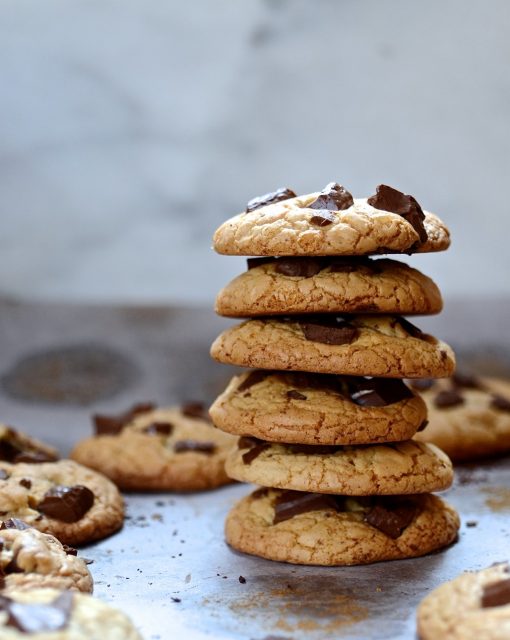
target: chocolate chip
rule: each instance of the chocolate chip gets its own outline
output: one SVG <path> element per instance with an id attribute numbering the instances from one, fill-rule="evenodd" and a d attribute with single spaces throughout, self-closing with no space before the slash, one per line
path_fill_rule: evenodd
<path id="1" fill-rule="evenodd" d="M 277 259 L 273 257 L 257 257 L 255 258 L 248 258 L 247 261 L 247 269 L 250 270 L 266 264 L 274 262 Z"/>
<path id="2" fill-rule="evenodd" d="M 370 378 L 347 378 L 347 384 L 350 396 L 354 403 L 361 406 L 372 407 L 386 406 L 413 397 L 413 394 L 401 379 Z"/>
<path id="3" fill-rule="evenodd" d="M 63 591 L 51 602 L 47 604 L 31 604 L 18 602 L 4 595 L 0 595 L 0 611 L 7 613 L 7 619 L 5 625 L 26 634 L 47 633 L 63 630 L 68 624 L 72 611 L 74 595 L 69 591 Z"/>
<path id="4" fill-rule="evenodd" d="M 395 505 L 388 503 L 385 505 L 379 503 L 373 506 L 364 518 L 366 522 L 380 531 L 392 539 L 397 539 L 412 521 L 416 514 L 416 507 L 411 503 L 400 502 Z"/>
<path id="5" fill-rule="evenodd" d="M 242 459 L 244 464 L 250 464 L 254 460 L 264 451 L 269 448 L 270 444 L 268 443 L 253 437 L 248 437 L 244 436 L 239 438 L 238 443 L 238 449 L 248 448 L 248 451 L 242 455 Z"/>
<path id="6" fill-rule="evenodd" d="M 482 592 L 481 603 L 482 608 L 498 607 L 510 604 L 510 577 L 509 579 L 505 579 L 485 585 Z"/>
<path id="7" fill-rule="evenodd" d="M 277 190 L 254 198 L 249 201 L 246 207 L 246 211 L 247 213 L 268 205 L 296 197 L 296 194 L 290 188 L 280 188 Z"/>
<path id="8" fill-rule="evenodd" d="M 291 399 L 302 400 L 306 400 L 307 396 L 294 389 L 290 389 L 286 393 L 287 398 Z"/>
<path id="9" fill-rule="evenodd" d="M 467 374 L 461 372 L 457 372 L 452 376 L 451 381 L 454 386 L 462 388 L 477 389 L 483 389 L 483 386 L 481 382 L 477 377 Z"/>
<path id="10" fill-rule="evenodd" d="M 238 386 L 237 391 L 242 392 L 263 381 L 270 375 L 270 371 L 259 370 L 255 370 L 250 372 L 243 382 Z"/>
<path id="11" fill-rule="evenodd" d="M 88 487 L 81 485 L 68 486 L 56 485 L 47 492 L 37 506 L 37 510 L 46 516 L 64 522 L 75 522 L 81 519 L 92 506 L 95 498 L 94 494 Z"/>
<path id="12" fill-rule="evenodd" d="M 386 185 L 379 185 L 376 189 L 376 195 L 372 196 L 368 199 L 368 204 L 377 209 L 391 212 L 400 215 L 410 223 L 418 235 L 421 243 L 427 242 L 428 236 L 424 225 L 425 215 L 421 207 L 414 198 Z"/>
<path id="13" fill-rule="evenodd" d="M 246 584 L 246 578 L 240 575 L 239 578 L 239 582 L 242 584 Z"/>
<path id="14" fill-rule="evenodd" d="M 323 268 L 324 264 L 321 260 L 312 258 L 296 258 L 290 257 L 288 258 L 281 258 L 277 260 L 274 269 L 277 273 L 288 276 L 309 278 L 320 272 Z"/>
<path id="15" fill-rule="evenodd" d="M 349 344 L 358 338 L 360 332 L 357 328 L 341 317 L 329 316 L 315 316 L 313 320 L 302 320 L 298 321 L 305 338 L 310 341 L 333 345 L 338 345 Z"/>
<path id="16" fill-rule="evenodd" d="M 332 213 L 327 210 L 321 210 L 320 212 L 314 215 L 310 219 L 310 223 L 316 226 L 323 227 L 328 226 L 336 221 L 336 216 Z"/>
<path id="17" fill-rule="evenodd" d="M 31 480 L 26 478 L 22 478 L 19 482 L 20 485 L 27 489 L 31 489 L 32 485 L 32 484 Z"/>
<path id="18" fill-rule="evenodd" d="M 152 435 L 162 435 L 167 436 L 171 435 L 174 429 L 174 425 L 169 422 L 153 422 L 143 429 L 145 434 Z"/>
<path id="19" fill-rule="evenodd" d="M 3 521 L 0 526 L 0 530 L 10 529 L 23 530 L 31 528 L 27 523 L 19 519 L 15 518 L 10 518 Z"/>
<path id="20" fill-rule="evenodd" d="M 319 194 L 317 198 L 312 203 L 308 205 L 308 208 L 314 209 L 336 211 L 346 210 L 354 204 L 353 196 L 341 185 L 332 181 Z"/>
<path id="21" fill-rule="evenodd" d="M 278 495 L 274 505 L 274 510 L 273 525 L 285 521 L 295 516 L 312 511 L 320 510 L 337 511 L 337 502 L 333 496 L 295 491 L 288 490 Z"/>
<path id="22" fill-rule="evenodd" d="M 77 549 L 66 544 L 62 544 L 64 552 L 68 555 L 75 556 L 77 556 Z"/>
<path id="23" fill-rule="evenodd" d="M 5 480 L 9 478 L 9 474 L 3 469 L 0 469 L 0 480 Z"/>
<path id="24" fill-rule="evenodd" d="M 404 331 L 405 331 L 411 336 L 418 339 L 426 340 L 429 338 L 428 334 L 423 333 L 421 330 L 405 318 L 401 316 L 395 317 L 393 322 L 400 325 Z"/>
<path id="25" fill-rule="evenodd" d="M 439 408 L 447 408 L 454 407 L 460 405 L 464 403 L 464 399 L 460 392 L 453 388 L 451 389 L 441 391 L 435 396 L 434 401 L 435 406 Z"/>
<path id="26" fill-rule="evenodd" d="M 494 394 L 492 397 L 490 406 L 494 409 L 499 410 L 506 412 L 510 412 L 510 400 L 499 394 Z"/>
<path id="27" fill-rule="evenodd" d="M 216 446 L 214 442 L 209 442 L 190 440 L 183 440 L 177 441 L 174 445 L 174 453 L 192 452 L 201 453 L 209 455 L 213 454 L 216 450 Z"/>
<path id="28" fill-rule="evenodd" d="M 155 409 L 155 404 L 151 403 L 137 403 L 124 413 L 116 415 L 111 415 L 97 414 L 93 416 L 93 420 L 95 427 L 96 435 L 115 435 L 121 432 L 123 428 L 137 416 L 143 413 L 149 412 Z"/>
<path id="29" fill-rule="evenodd" d="M 202 402 L 193 401 L 184 404 L 181 408 L 181 412 L 184 416 L 192 418 L 200 419 L 208 421 L 210 420 L 208 412 L 206 405 Z"/>
<path id="30" fill-rule="evenodd" d="M 413 389 L 420 391 L 424 391 L 428 390 L 433 387 L 436 383 L 435 379 L 425 378 L 420 379 L 411 379 L 407 381 Z"/>

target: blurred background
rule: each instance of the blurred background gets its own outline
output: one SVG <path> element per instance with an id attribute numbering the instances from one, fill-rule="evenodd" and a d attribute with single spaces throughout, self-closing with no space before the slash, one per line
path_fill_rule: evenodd
<path id="1" fill-rule="evenodd" d="M 83 302 L 193 303 L 211 306 L 215 291 L 244 267 L 243 259 L 218 257 L 210 249 L 211 234 L 221 221 L 243 209 L 249 198 L 285 185 L 301 193 L 322 189 L 328 181 L 340 181 L 356 196 L 371 195 L 380 181 L 414 195 L 423 207 L 441 215 L 454 232 L 451 252 L 412 258 L 412 263 L 436 278 L 447 297 L 508 295 L 510 216 L 508 212 L 510 76 L 510 4 L 505 0 L 429 0 L 425 3 L 402 0 L 196 0 L 192 2 L 115 0 L 2 0 L 0 7 L 0 251 L 0 295 L 25 299 Z"/>

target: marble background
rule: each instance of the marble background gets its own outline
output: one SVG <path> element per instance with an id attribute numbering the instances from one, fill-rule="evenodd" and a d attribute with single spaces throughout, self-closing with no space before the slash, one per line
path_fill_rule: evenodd
<path id="1" fill-rule="evenodd" d="M 242 259 L 216 257 L 209 248 L 211 232 L 226 217 L 239 211 L 250 197 L 286 184 L 301 193 L 321 188 L 331 180 L 339 180 L 357 195 L 369 195 L 380 181 L 413 193 L 425 207 L 441 214 L 453 229 L 454 243 L 450 253 L 412 258 L 414 264 L 435 277 L 447 296 L 509 294 L 510 73 L 510 4 L 505 0 L 429 0 L 423 3 L 400 0 L 201 0 L 180 3 L 175 0 L 1 0 L 0 11 L 0 293 L 8 296 L 79 301 L 211 302 L 216 290 L 244 266 Z"/>

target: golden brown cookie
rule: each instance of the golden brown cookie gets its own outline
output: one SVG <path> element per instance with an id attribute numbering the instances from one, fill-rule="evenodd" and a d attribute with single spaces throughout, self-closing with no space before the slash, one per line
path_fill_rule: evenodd
<path id="1" fill-rule="evenodd" d="M 220 315 L 232 317 L 245 317 L 309 313 L 380 313 L 403 314 L 438 314 L 442 308 L 442 299 L 438 288 L 430 278 L 403 263 L 387 259 L 374 260 L 366 257 L 320 258 L 255 258 L 248 260 L 249 269 L 229 283 L 217 296 L 215 310 Z"/>
<path id="2" fill-rule="evenodd" d="M 47 445 L 11 426 L 0 424 L 0 460 L 12 463 L 24 462 L 35 463 L 56 461 L 59 457 L 58 451 L 51 446 Z"/>
<path id="3" fill-rule="evenodd" d="M 53 534 L 63 543 L 75 546 L 103 538 L 120 529 L 123 523 L 123 500 L 116 487 L 106 477 L 70 460 L 36 464 L 24 463 L 11 464 L 0 461 L 0 510 L 3 519 L 15 518 L 22 520 L 43 532 Z"/>
<path id="4" fill-rule="evenodd" d="M 446 377 L 452 375 L 455 365 L 454 353 L 449 346 L 435 338 L 423 333 L 407 320 L 398 316 L 358 316 L 338 317 L 326 316 L 299 316 L 284 318 L 269 318 L 249 320 L 225 330 L 214 342 L 211 348 L 211 356 L 219 362 L 254 368 L 304 371 L 362 376 L 419 378 L 424 377 Z"/>
<path id="5" fill-rule="evenodd" d="M 416 435 L 416 440 L 434 443 L 442 449 L 455 461 L 467 461 L 510 452 L 510 381 L 499 379 L 466 377 L 459 374 L 450 380 L 432 381 L 415 381 L 417 385 L 422 387 L 421 392 L 428 406 L 429 422 L 425 430 Z"/>
<path id="6" fill-rule="evenodd" d="M 417 621 L 418 633 L 421 640 L 508 640 L 510 636 L 510 566 L 505 562 L 477 572 L 467 572 L 448 582 L 441 585 L 424 598 L 417 611 Z"/>
<path id="7" fill-rule="evenodd" d="M 256 370 L 233 378 L 227 388 L 215 401 L 210 409 L 210 415 L 215 425 L 224 431 L 243 436 L 252 436 L 273 442 L 327 445 L 363 444 L 406 440 L 412 437 L 424 423 L 427 416 L 425 404 L 419 395 L 412 392 L 401 380 L 385 378 L 357 378 L 304 373 Z"/>
<path id="8" fill-rule="evenodd" d="M 226 221 L 215 232 L 213 242 L 214 249 L 219 253 L 228 255 L 285 256 L 367 255 L 381 253 L 406 253 L 440 251 L 447 249 L 450 243 L 449 231 L 440 219 L 432 213 L 423 212 L 414 198 L 382 185 L 378 186 L 378 194 L 369 198 L 355 199 L 339 185 L 332 183 L 321 192 L 296 197 L 291 190 L 280 190 L 280 198 L 276 192 L 249 202 L 246 211 Z"/>
<path id="9" fill-rule="evenodd" d="M 266 442 L 252 438 L 241 437 L 237 449 L 232 450 L 226 460 L 226 470 L 229 476 L 237 480 L 277 488 L 328 494 L 339 494 L 356 496 L 371 495 L 388 495 L 426 493 L 448 489 L 453 479 L 453 470 L 449 458 L 434 445 L 419 443 L 413 440 L 390 444 L 336 447 L 309 445 L 295 445 Z"/>
<path id="10" fill-rule="evenodd" d="M 236 438 L 213 428 L 204 407 L 188 406 L 163 409 L 149 409 L 138 413 L 122 424 L 116 433 L 99 428 L 99 434 L 78 443 L 72 452 L 71 457 L 81 463 L 103 473 L 121 488 L 127 490 L 195 491 L 215 488 L 231 482 L 224 469 L 226 454 L 235 444 Z M 114 420 L 119 418 L 99 416 L 99 421 Z"/>
<path id="11" fill-rule="evenodd" d="M 77 550 L 63 544 L 52 535 L 43 533 L 19 520 L 12 520 L 3 521 L 0 527 L 0 571 L 2 583 L 1 587 L 4 594 L 11 590 L 25 590 L 44 587 L 59 589 L 68 589 L 86 592 L 92 592 L 93 584 L 92 577 L 84 560 L 77 556 Z"/>
<path id="12" fill-rule="evenodd" d="M 226 524 L 226 540 L 236 550 L 273 560 L 298 564 L 321 565 L 353 565 L 421 556 L 446 546 L 455 540 L 459 526 L 458 514 L 438 497 L 428 494 L 403 497 L 350 498 L 272 489 L 261 489 L 242 499 L 229 513 Z"/>

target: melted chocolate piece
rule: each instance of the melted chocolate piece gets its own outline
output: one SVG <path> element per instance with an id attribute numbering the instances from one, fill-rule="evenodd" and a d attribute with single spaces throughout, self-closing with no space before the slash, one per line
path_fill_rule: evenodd
<path id="1" fill-rule="evenodd" d="M 11 463 L 28 462 L 33 463 L 57 461 L 57 457 L 24 441 L 19 436 L 15 429 L 9 428 L 0 440 L 0 459 Z"/>
<path id="2" fill-rule="evenodd" d="M 379 378 L 347 378 L 347 383 L 351 399 L 357 405 L 369 407 L 375 407 L 386 406 L 413 397 L 413 394 L 401 379 Z"/>
<path id="3" fill-rule="evenodd" d="M 327 210 L 321 210 L 320 212 L 314 215 L 310 219 L 310 223 L 316 226 L 323 227 L 328 226 L 336 221 L 336 216 L 332 213 Z"/>
<path id="4" fill-rule="evenodd" d="M 510 578 L 484 585 L 483 592 L 482 591 L 481 604 L 482 608 L 486 608 L 504 606 L 510 604 Z"/>
<path id="5" fill-rule="evenodd" d="M 77 549 L 66 544 L 63 544 L 63 549 L 67 555 L 76 556 L 77 556 Z"/>
<path id="6" fill-rule="evenodd" d="M 296 194 L 290 188 L 280 188 L 277 190 L 254 198 L 249 201 L 246 207 L 246 211 L 247 213 L 268 205 L 296 197 Z"/>
<path id="7" fill-rule="evenodd" d="M 412 225 L 419 237 L 420 243 L 426 242 L 428 238 L 427 232 L 424 225 L 425 215 L 421 207 L 414 197 L 405 194 L 393 188 L 386 185 L 379 185 L 376 189 L 376 195 L 372 196 L 368 199 L 368 204 L 379 210 L 388 211 L 400 215 Z"/>
<path id="8" fill-rule="evenodd" d="M 460 392 L 454 388 L 450 389 L 441 391 L 435 396 L 434 401 L 435 406 L 439 408 L 447 408 L 454 407 L 460 405 L 464 403 L 464 399 Z"/>
<path id="9" fill-rule="evenodd" d="M 24 478 L 22 478 L 19 482 L 20 485 L 27 489 L 29 489 L 32 487 L 32 483 L 30 479 Z"/>
<path id="10" fill-rule="evenodd" d="M 433 379 L 425 378 L 420 379 L 412 379 L 407 381 L 413 389 L 420 391 L 425 391 L 431 388 L 435 385 L 436 381 Z"/>
<path id="11" fill-rule="evenodd" d="M 452 376 L 451 381 L 453 385 L 460 388 L 477 389 L 483 389 L 483 386 L 481 382 L 477 377 L 467 374 L 461 372 L 457 372 Z"/>
<path id="12" fill-rule="evenodd" d="M 394 505 L 388 503 L 384 504 L 380 503 L 373 506 L 364 517 L 365 522 L 374 527 L 392 539 L 397 539 L 403 532 L 407 526 L 411 523 L 415 516 L 417 511 L 416 506 L 411 503 L 402 502 Z"/>
<path id="13" fill-rule="evenodd" d="M 287 398 L 291 399 L 300 400 L 306 400 L 307 396 L 294 389 L 290 389 L 286 393 Z"/>
<path id="14" fill-rule="evenodd" d="M 360 330 L 341 317 L 329 316 L 315 316 L 310 320 L 299 320 L 298 322 L 303 332 L 305 338 L 310 341 L 333 345 L 338 345 L 349 344 L 358 338 Z"/>
<path id="15" fill-rule="evenodd" d="M 252 270 L 250 269 L 256 268 L 265 264 L 271 263 L 277 260 L 273 257 L 257 257 L 255 258 L 248 258 L 247 261 L 247 270 Z"/>
<path id="16" fill-rule="evenodd" d="M 207 455 L 211 455 L 215 452 L 217 447 L 214 442 L 209 442 L 190 440 L 183 440 L 177 441 L 174 445 L 174 452 L 176 453 L 191 452 L 202 453 Z"/>
<path id="17" fill-rule="evenodd" d="M 273 524 L 277 524 L 298 515 L 312 511 L 320 510 L 337 511 L 337 503 L 334 496 L 288 490 L 280 494 L 277 498 L 274 505 L 274 511 Z"/>
<path id="18" fill-rule="evenodd" d="M 19 519 L 15 518 L 10 518 L 3 521 L 0 526 L 0 530 L 11 529 L 23 530 L 31 528 L 27 523 Z"/>
<path id="19" fill-rule="evenodd" d="M 174 429 L 174 425 L 169 422 L 154 422 L 145 427 L 144 432 L 149 435 L 162 435 L 167 436 L 171 435 Z"/>
<path id="20" fill-rule="evenodd" d="M 354 204 L 353 196 L 342 186 L 337 183 L 333 182 L 327 185 L 319 194 L 317 198 L 312 203 L 308 205 L 308 208 L 314 209 L 336 211 L 346 210 Z"/>
<path id="21" fill-rule="evenodd" d="M 9 478 L 9 474 L 3 469 L 0 469 L 0 480 L 5 480 Z"/>
<path id="22" fill-rule="evenodd" d="M 56 485 L 47 492 L 37 506 L 38 511 L 48 517 L 61 521 L 70 523 L 79 521 L 93 505 L 95 498 L 94 494 L 88 487 L 81 485 L 68 486 Z"/>
<path id="23" fill-rule="evenodd" d="M 510 412 L 510 400 L 499 394 L 493 394 L 491 401 L 491 408 L 502 411 L 506 412 Z"/>
<path id="24" fill-rule="evenodd" d="M 401 316 L 396 316 L 393 322 L 400 324 L 403 330 L 405 331 L 412 337 L 423 340 L 427 340 L 429 337 L 429 335 L 424 333 L 417 327 L 405 318 Z"/>
<path id="25" fill-rule="evenodd" d="M 96 435 L 115 435 L 121 432 L 123 428 L 137 416 L 155 409 L 155 404 L 151 403 L 137 403 L 127 411 L 118 415 L 111 415 L 97 414 L 93 416 L 93 423 L 94 421 Z"/>
<path id="26" fill-rule="evenodd" d="M 277 273 L 288 276 L 309 278 L 319 273 L 324 268 L 324 264 L 322 260 L 311 258 L 296 258 L 290 257 L 288 258 L 281 258 L 277 260 L 274 269 Z"/>
<path id="27" fill-rule="evenodd" d="M 0 610 L 7 614 L 6 626 L 13 628 L 23 633 L 30 634 L 55 632 L 64 629 L 68 624 L 72 610 L 74 597 L 71 591 L 63 591 L 51 602 L 47 604 L 37 604 L 19 603 L 4 595 L 0 595 Z"/>
<path id="28" fill-rule="evenodd" d="M 253 437 L 248 437 L 244 436 L 239 438 L 238 443 L 238 449 L 243 449 L 248 448 L 248 451 L 242 455 L 242 459 L 244 464 L 250 464 L 254 460 L 265 450 L 269 448 L 270 444 L 257 438 Z"/>
<path id="29" fill-rule="evenodd" d="M 266 379 L 271 373 L 270 371 L 262 370 L 255 370 L 250 372 L 245 380 L 238 386 L 237 391 L 242 392 L 247 390 L 253 386 Z"/>
<path id="30" fill-rule="evenodd" d="M 206 405 L 202 402 L 193 401 L 184 404 L 181 408 L 181 412 L 184 416 L 192 418 L 200 419 L 210 421 L 208 411 Z"/>

